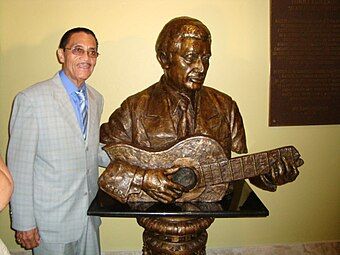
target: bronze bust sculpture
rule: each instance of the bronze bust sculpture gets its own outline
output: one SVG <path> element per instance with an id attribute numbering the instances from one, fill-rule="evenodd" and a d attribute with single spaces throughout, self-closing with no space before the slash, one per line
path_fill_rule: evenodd
<path id="1" fill-rule="evenodd" d="M 108 122 L 101 125 L 100 138 L 106 151 L 111 158 L 111 162 L 99 179 L 99 187 L 105 192 L 122 203 L 131 202 L 151 202 L 159 201 L 163 203 L 199 201 L 204 202 L 219 201 L 224 195 L 232 190 L 234 180 L 249 178 L 252 183 L 261 188 L 272 191 L 278 186 L 295 180 L 299 173 L 297 169 L 303 162 L 297 150 L 291 146 L 231 159 L 231 152 L 246 153 L 247 149 L 243 122 L 236 103 L 228 95 L 209 87 L 203 85 L 207 72 L 211 55 L 211 35 L 206 26 L 198 20 L 187 17 L 180 17 L 172 20 L 165 25 L 158 38 L 156 45 L 157 58 L 164 72 L 159 82 L 128 98 L 111 115 Z M 137 217 L 138 224 L 145 228 L 143 235 L 143 254 L 204 255 L 207 238 L 206 230 L 215 219 L 211 217 L 188 218 L 184 217 Z"/>
<path id="2" fill-rule="evenodd" d="M 101 142 L 106 144 L 105 148 L 111 158 L 111 163 L 99 178 L 99 185 L 102 190 L 121 202 L 146 201 L 159 201 L 165 203 L 188 201 L 215 201 L 222 198 L 232 187 L 232 180 L 247 178 L 255 185 L 266 190 L 275 191 L 277 186 L 295 180 L 299 173 L 297 168 L 304 163 L 294 147 L 288 147 L 231 160 L 231 151 L 242 154 L 247 152 L 246 140 L 243 122 L 236 103 L 228 95 L 209 87 L 203 85 L 209 66 L 209 59 L 211 55 L 211 36 L 207 27 L 198 20 L 187 17 L 180 17 L 172 20 L 165 25 L 156 42 L 157 58 L 164 72 L 159 82 L 128 98 L 111 115 L 108 122 L 101 126 L 100 134 Z M 189 176 L 185 177 L 175 174 L 179 169 Z M 194 169 L 194 174 L 188 172 L 186 168 Z M 190 184 L 188 179 L 196 179 Z"/>

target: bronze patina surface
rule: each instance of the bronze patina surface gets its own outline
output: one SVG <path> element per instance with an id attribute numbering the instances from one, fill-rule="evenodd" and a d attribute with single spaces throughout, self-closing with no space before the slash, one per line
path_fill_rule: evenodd
<path id="1" fill-rule="evenodd" d="M 106 144 L 105 149 L 111 157 L 111 162 L 99 179 L 99 188 L 122 203 L 157 201 L 167 204 L 188 201 L 218 201 L 232 190 L 234 180 L 247 178 L 258 187 L 274 192 L 278 186 L 295 180 L 299 173 L 297 167 L 303 164 L 295 147 L 287 147 L 230 160 L 232 151 L 239 154 L 247 152 L 245 133 L 242 118 L 236 103 L 230 96 L 207 86 L 203 86 L 208 69 L 211 55 L 211 35 L 207 27 L 201 21 L 187 17 L 179 17 L 168 22 L 161 31 L 156 43 L 157 58 L 163 70 L 163 75 L 157 83 L 128 98 L 113 112 L 108 121 L 101 126 L 100 134 L 101 142 Z M 173 217 L 162 219 L 138 218 L 138 223 L 145 228 L 143 254 L 205 254 L 205 245 L 207 236 L 206 229 L 213 222 L 213 218 L 186 218 Z M 190 168 L 195 174 L 190 174 L 184 169 Z M 180 176 L 175 177 L 179 170 Z"/>
<path id="2" fill-rule="evenodd" d="M 206 230 L 213 222 L 215 218 L 169 218 L 165 217 L 159 218 L 143 218 L 137 218 L 138 224 L 144 228 L 143 239 L 144 243 L 143 248 L 143 255 L 170 254 L 184 255 L 188 254 L 197 255 L 202 255 L 206 254 L 205 249 L 208 235 Z"/>
<path id="3" fill-rule="evenodd" d="M 216 141 L 211 138 L 202 136 L 194 136 L 181 141 L 168 149 L 161 151 L 149 151 L 141 149 L 125 144 L 118 144 L 107 146 L 105 149 L 112 160 L 125 161 L 134 166 L 146 169 L 164 169 L 168 168 L 179 167 L 179 170 L 168 177 L 173 181 L 186 187 L 181 196 L 174 201 L 177 202 L 186 202 L 190 201 L 205 202 L 215 202 L 221 200 L 226 193 L 230 182 L 237 180 L 249 178 L 270 172 L 270 162 L 274 162 L 278 160 L 283 156 L 288 164 L 300 166 L 303 162 L 300 158 L 298 151 L 292 146 L 288 146 L 277 149 L 230 159 L 227 158 L 222 147 Z M 101 188 L 109 194 L 114 194 L 116 187 L 112 185 L 108 175 L 102 175 L 99 181 Z M 139 194 L 131 195 L 128 199 L 129 202 L 152 202 L 157 201 L 146 194 L 143 190 Z"/>

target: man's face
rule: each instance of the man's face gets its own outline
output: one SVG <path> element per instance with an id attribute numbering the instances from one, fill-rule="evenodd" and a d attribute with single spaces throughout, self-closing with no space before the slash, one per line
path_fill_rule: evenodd
<path id="1" fill-rule="evenodd" d="M 62 68 L 65 73 L 70 80 L 78 87 L 82 85 L 84 81 L 88 79 L 92 73 L 96 64 L 96 57 L 91 57 L 89 52 L 96 51 L 96 43 L 95 39 L 92 35 L 82 32 L 74 33 L 70 38 L 64 50 L 62 49 L 58 49 L 58 54 L 59 60 L 62 64 Z M 77 49 L 79 56 L 73 53 L 74 49 Z M 79 54 L 79 52 L 83 52 L 83 54 Z"/>
<path id="2" fill-rule="evenodd" d="M 209 65 L 209 59 L 211 55 L 211 50 L 209 41 L 192 38 L 183 38 L 181 42 L 179 49 L 170 56 L 170 63 L 169 68 L 165 69 L 165 73 L 169 82 L 174 85 L 178 88 L 182 90 L 191 91 L 195 91 L 200 89 L 203 85 L 207 72 Z"/>

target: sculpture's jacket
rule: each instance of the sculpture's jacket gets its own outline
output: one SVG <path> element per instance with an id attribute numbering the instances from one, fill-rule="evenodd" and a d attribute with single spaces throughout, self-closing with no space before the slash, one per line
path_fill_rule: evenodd
<path id="1" fill-rule="evenodd" d="M 102 124 L 100 132 L 101 142 L 110 145 L 120 143 L 126 143 L 143 149 L 160 150 L 166 149 L 184 138 L 179 132 L 180 120 L 183 113 L 181 110 L 181 102 L 185 100 L 181 94 L 173 88 L 164 83 L 164 77 L 159 82 L 140 92 L 128 98 L 122 103 L 121 107 L 114 111 L 110 117 L 108 123 Z M 231 158 L 231 151 L 238 153 L 247 153 L 245 134 L 242 119 L 236 104 L 229 96 L 214 89 L 204 86 L 196 93 L 195 100 L 192 104 L 191 119 L 191 126 L 186 136 L 204 135 L 213 138 L 220 143 L 224 150 L 227 157 Z M 121 202 L 134 201 L 153 201 L 144 191 L 141 191 L 142 176 L 138 174 L 137 168 L 124 162 L 118 161 L 113 161 L 100 177 L 99 183 L 107 183 L 106 187 L 102 187 L 104 191 L 110 189 L 109 193 Z"/>

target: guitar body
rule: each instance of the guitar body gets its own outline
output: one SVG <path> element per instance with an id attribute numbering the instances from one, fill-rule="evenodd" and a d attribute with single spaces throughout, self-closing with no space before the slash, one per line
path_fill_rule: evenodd
<path id="1" fill-rule="evenodd" d="M 148 151 L 125 144 L 120 144 L 104 147 L 105 150 L 112 160 L 119 160 L 127 162 L 132 165 L 147 169 L 151 169 L 170 168 L 176 166 L 190 167 L 194 171 L 197 177 L 197 184 L 189 192 L 183 193 L 182 197 L 176 200 L 176 202 L 195 201 L 218 201 L 222 199 L 230 184 L 221 182 L 216 184 L 206 185 L 206 179 L 201 165 L 212 165 L 218 162 L 228 160 L 222 148 L 218 142 L 208 137 L 202 136 L 194 136 L 179 142 L 168 149 L 161 151 Z M 139 195 L 138 197 L 129 199 L 129 201 L 140 201 L 141 199 Z"/>
<path id="2" fill-rule="evenodd" d="M 218 142 L 211 138 L 204 136 L 194 136 L 186 139 L 163 151 L 148 151 L 125 144 L 108 145 L 104 147 L 112 161 L 119 160 L 144 169 L 165 169 L 175 167 L 183 167 L 192 169 L 196 176 L 195 184 L 189 191 L 184 193 L 176 202 L 198 201 L 211 202 L 220 201 L 228 190 L 231 181 L 244 179 L 268 173 L 271 169 L 271 163 L 280 161 L 283 156 L 289 164 L 294 165 L 298 162 L 300 155 L 294 146 L 287 146 L 254 154 L 250 154 L 230 159 L 227 158 L 225 152 Z M 143 191 L 139 194 L 131 194 L 128 200 L 130 202 L 155 201 Z M 297 166 L 303 164 L 302 160 Z"/>

